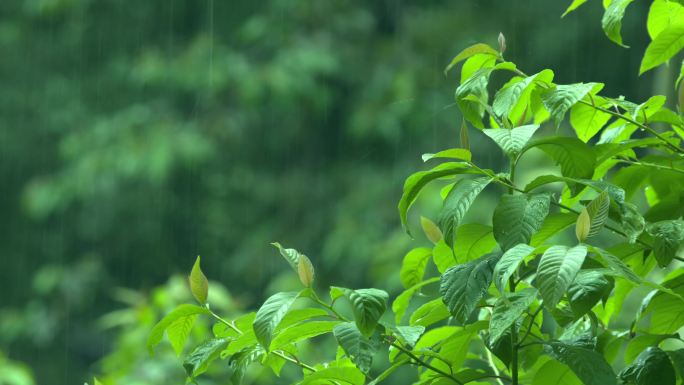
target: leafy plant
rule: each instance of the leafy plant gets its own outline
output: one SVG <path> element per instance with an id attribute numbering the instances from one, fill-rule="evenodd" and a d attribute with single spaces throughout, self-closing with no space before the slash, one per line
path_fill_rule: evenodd
<path id="1" fill-rule="evenodd" d="M 147 342 L 151 351 L 165 333 L 179 356 L 197 316 L 215 319 L 214 337 L 194 348 L 184 358 L 184 366 L 192 382 L 216 360 L 227 360 L 232 370 L 231 382 L 239 384 L 249 364 L 259 362 L 278 375 L 286 363 L 302 368 L 302 384 L 378 384 L 406 365 L 417 367 L 415 384 L 428 385 L 479 383 L 608 385 L 619 383 L 671 385 L 684 380 L 684 343 L 678 333 L 684 325 L 684 273 L 679 249 L 684 239 L 683 205 L 684 187 L 684 122 L 681 114 L 665 107 L 665 98 L 657 95 L 640 104 L 599 94 L 603 83 L 555 84 L 549 68 L 530 76 L 504 57 L 507 42 L 500 34 L 498 50 L 480 43 L 461 51 L 447 67 L 446 72 L 463 63 L 455 100 L 462 112 L 461 147 L 424 155 L 424 161 L 447 160 L 407 178 L 398 208 L 402 224 L 410 235 L 409 210 L 427 183 L 442 182 L 442 207 L 435 222 L 423 216 L 420 224 L 432 246 L 412 249 L 403 260 L 400 277 L 405 290 L 390 303 L 394 318 L 388 315 L 389 293 L 376 288 L 353 289 L 331 286 L 327 301 L 320 297 L 314 285 L 314 265 L 302 252 L 273 243 L 305 286 L 301 291 L 275 293 L 256 311 L 228 321 L 210 309 L 206 279 L 197 261 L 189 277 L 190 289 L 201 306 L 181 305 L 156 324 Z M 684 47 L 684 6 L 678 1 L 654 0 L 647 23 L 652 40 L 642 60 L 641 73 L 664 63 Z M 479 165 L 469 148 L 468 121 L 509 159 L 509 169 L 495 171 Z M 323 335 L 332 335 L 340 349 L 317 364 L 304 363 L 297 353 L 301 342 Z M 519 161 L 535 151 L 558 165 L 557 172 L 533 176 L 524 186 L 516 177 Z M 606 9 L 602 23 L 608 37 L 622 46 L 621 21 L 631 0 L 604 1 Z M 490 223 L 464 223 L 469 209 L 484 191 L 499 195 Z M 642 304 L 626 326 L 617 323 L 627 295 L 642 295 Z M 490 77 L 497 72 L 510 77 L 490 98 Z M 562 123 L 568 115 L 575 136 L 559 135 Z M 382 369 L 373 364 L 380 352 L 388 356 L 389 366 Z M 575 0 L 565 13 L 575 9 L 587 0 Z M 616 359 L 624 346 L 624 362 Z M 646 295 L 635 287 L 652 289 Z M 574 237 L 567 236 L 574 226 Z"/>

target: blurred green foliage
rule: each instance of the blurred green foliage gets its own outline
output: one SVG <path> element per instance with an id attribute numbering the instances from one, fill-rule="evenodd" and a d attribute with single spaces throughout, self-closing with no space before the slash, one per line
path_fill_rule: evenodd
<path id="1" fill-rule="evenodd" d="M 230 293 L 225 295 L 227 310 L 249 308 L 262 294 L 296 284 L 285 272 L 268 242 L 276 240 L 299 247 L 317 264 L 319 280 L 352 287 L 372 281 L 382 287 L 399 288 L 398 262 L 411 243 L 402 233 L 394 210 L 404 177 L 416 167 L 419 154 L 456 144 L 459 117 L 453 104 L 454 80 L 441 73 L 453 54 L 474 41 L 495 41 L 499 31 L 506 33 L 511 61 L 555 69 L 559 82 L 602 79 L 608 94 L 623 94 L 632 100 L 642 100 L 655 84 L 670 84 L 666 70 L 636 78 L 644 33 L 631 33 L 646 9 L 636 2 L 622 29 L 633 50 L 622 50 L 599 36 L 600 4 L 588 4 L 583 14 L 557 19 L 567 4 L 548 1 L 409 1 L 385 0 L 370 2 L 323 1 L 109 0 L 10 0 L 0 2 L 0 227 L 0 276 L 4 290 L 0 305 L 0 352 L 33 368 L 38 383 L 79 383 L 95 372 L 116 383 L 162 384 L 184 376 L 172 356 L 148 362 L 142 345 L 154 319 L 180 300 L 184 281 L 176 280 L 158 288 L 170 274 L 188 270 L 196 255 Z M 472 138 L 474 152 L 487 139 Z M 498 155 L 491 155 L 491 165 L 502 161 Z"/>

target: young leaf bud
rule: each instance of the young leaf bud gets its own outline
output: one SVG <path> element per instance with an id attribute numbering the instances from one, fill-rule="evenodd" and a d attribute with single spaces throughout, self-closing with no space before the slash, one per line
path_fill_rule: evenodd
<path id="1" fill-rule="evenodd" d="M 195 299 L 202 305 L 206 304 L 208 295 L 208 281 L 206 277 L 202 271 L 200 267 L 200 256 L 198 256 L 189 276 L 189 281 L 191 292 Z"/>

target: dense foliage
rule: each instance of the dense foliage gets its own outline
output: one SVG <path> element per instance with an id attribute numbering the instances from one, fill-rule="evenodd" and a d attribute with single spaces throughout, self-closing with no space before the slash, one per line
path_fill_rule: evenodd
<path id="1" fill-rule="evenodd" d="M 423 161 L 438 164 L 407 177 L 398 209 L 405 231 L 411 235 L 410 208 L 426 185 L 441 181 L 441 208 L 434 221 L 421 216 L 421 227 L 433 246 L 412 249 L 403 259 L 400 275 L 405 290 L 390 303 L 388 292 L 375 288 L 355 289 L 331 286 L 328 299 L 317 292 L 314 266 L 308 256 L 274 242 L 305 288 L 300 291 L 278 292 L 267 298 L 258 310 L 230 320 L 210 308 L 209 284 L 197 258 L 189 277 L 190 290 L 199 305 L 181 304 L 155 325 L 147 341 L 151 354 L 165 334 L 179 356 L 198 317 L 214 319 L 213 336 L 184 354 L 183 365 L 191 382 L 222 360 L 227 361 L 230 381 L 240 383 L 249 365 L 257 362 L 279 375 L 285 364 L 298 366 L 303 374 L 300 384 L 377 384 L 408 366 L 415 366 L 415 384 L 499 383 L 611 385 L 619 382 L 641 385 L 673 385 L 684 380 L 684 343 L 678 333 L 684 325 L 684 276 L 679 249 L 683 242 L 684 150 L 679 144 L 684 136 L 682 114 L 666 107 L 666 97 L 656 95 L 641 103 L 601 95 L 602 83 L 555 84 L 553 71 L 546 69 L 530 75 L 506 58 L 506 38 L 500 34 L 498 49 L 478 43 L 460 52 L 444 70 L 448 73 L 460 65 L 460 82 L 454 98 L 465 119 L 460 128 L 460 147 L 423 155 Z M 654 0 L 648 14 L 648 31 L 652 40 L 644 52 L 640 73 L 663 64 L 684 48 L 684 6 L 676 1 Z M 476 135 L 484 135 L 510 161 L 506 170 L 491 170 L 478 163 L 479 154 L 470 152 L 469 141 Z M 606 1 L 602 25 L 609 39 L 621 45 L 621 21 L 631 0 Z M 304 341 L 331 334 L 339 347 L 314 364 L 306 363 L 297 354 Z M 485 189 L 497 191 L 498 199 L 488 206 L 492 223 L 467 223 L 467 213 Z M 526 158 L 538 151 L 558 166 L 532 176 L 525 172 Z M 623 305 L 630 294 L 640 296 L 641 306 L 628 316 Z M 560 126 L 567 116 L 574 131 L 573 136 L 561 135 Z M 494 76 L 507 77 L 493 93 Z M 380 355 L 387 364 L 383 369 L 374 364 Z M 585 2 L 574 0 L 567 13 Z"/>

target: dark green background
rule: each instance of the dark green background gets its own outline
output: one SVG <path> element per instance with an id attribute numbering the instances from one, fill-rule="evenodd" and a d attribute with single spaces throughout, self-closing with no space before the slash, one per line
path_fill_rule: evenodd
<path id="1" fill-rule="evenodd" d="M 456 146 L 460 116 L 452 101 L 458 73 L 445 77 L 442 70 L 457 51 L 477 41 L 495 45 L 498 32 L 505 33 L 508 43 L 507 57 L 529 73 L 551 67 L 558 82 L 604 81 L 606 94 L 641 102 L 654 92 L 666 92 L 663 71 L 636 77 L 645 44 L 645 1 L 631 4 L 623 28 L 624 41 L 633 48 L 625 50 L 607 41 L 600 28 L 601 2 L 592 1 L 564 19 L 559 18 L 568 3 L 548 0 L 375 1 L 25 0 L 0 1 L 0 261 L 0 352 L 31 367 L 38 384 L 81 384 L 95 374 L 123 384 L 183 383 L 182 368 L 165 345 L 155 360 L 148 359 L 143 343 L 152 323 L 178 301 L 190 301 L 181 278 L 169 281 L 169 276 L 186 273 L 199 253 L 209 279 L 226 287 L 217 306 L 229 315 L 256 306 L 268 292 L 294 284 L 292 274 L 269 243 L 275 240 L 306 253 L 316 265 L 318 286 L 380 287 L 397 292 L 400 258 L 414 242 L 401 231 L 396 206 L 405 176 L 421 167 L 420 154 Z M 475 155 L 490 168 L 502 160 L 480 151 L 486 139 L 471 131 Z"/>

